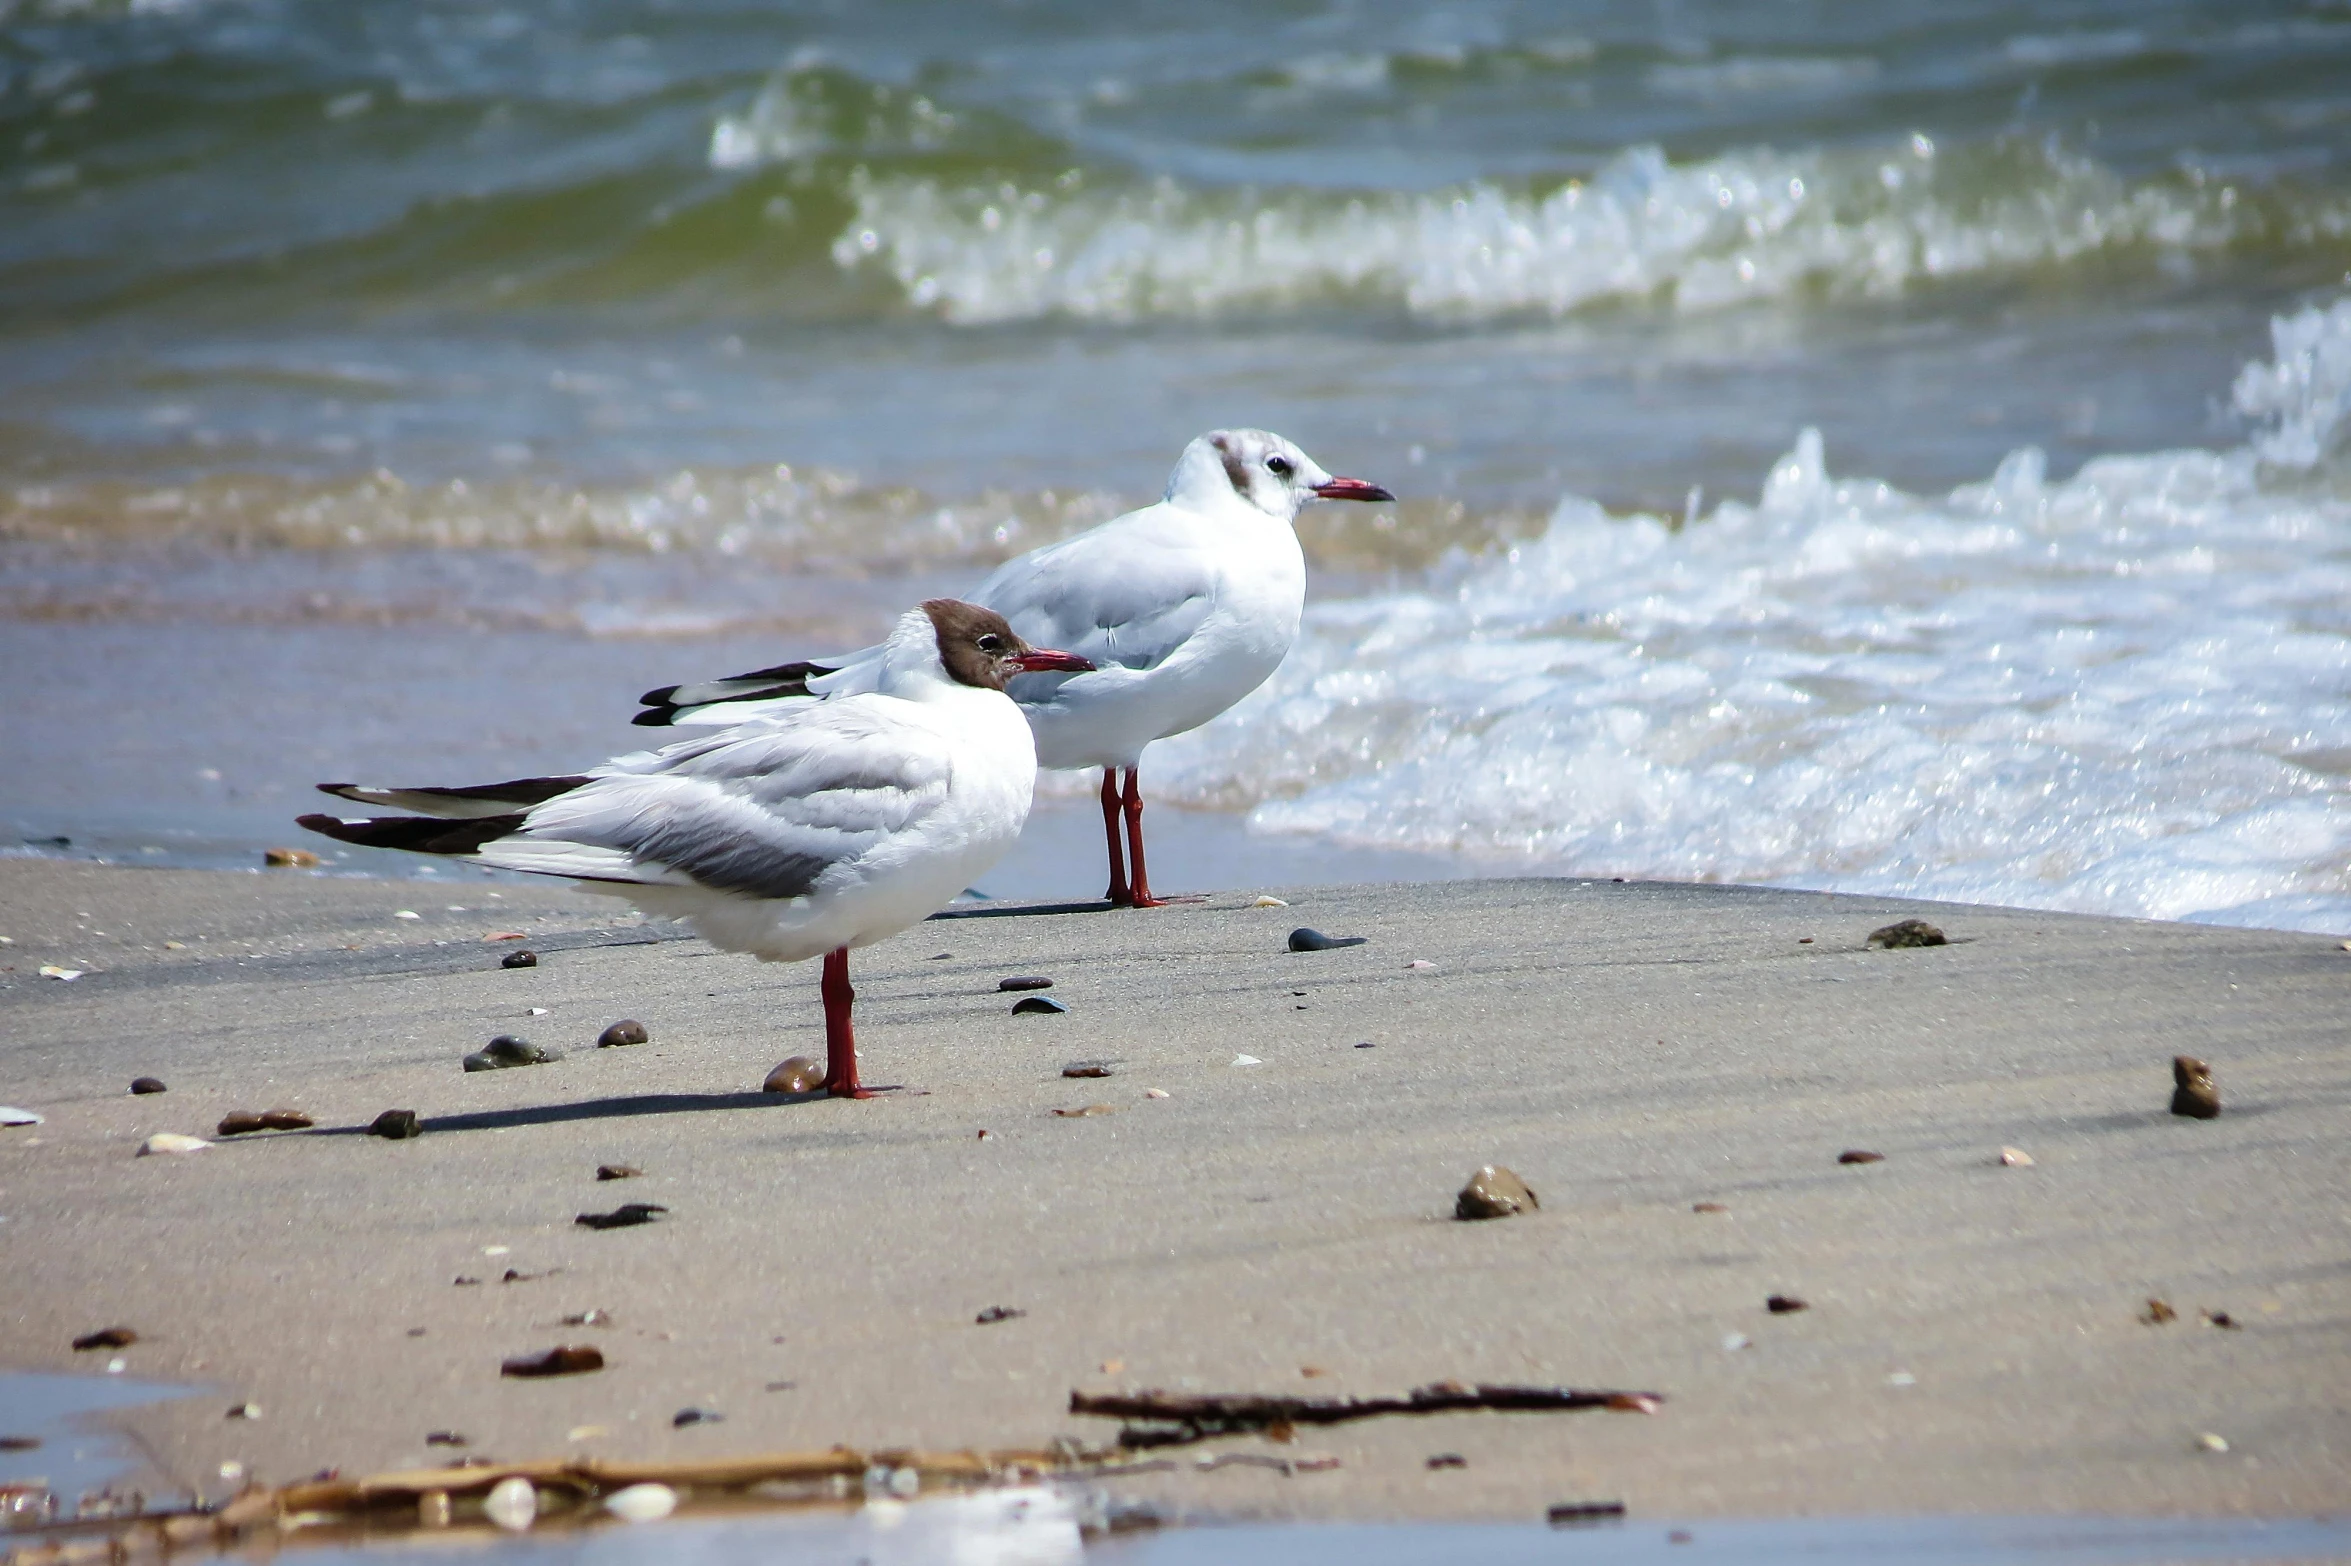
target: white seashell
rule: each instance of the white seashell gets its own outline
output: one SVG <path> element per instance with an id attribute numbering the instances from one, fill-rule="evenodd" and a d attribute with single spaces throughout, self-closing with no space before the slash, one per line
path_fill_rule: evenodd
<path id="1" fill-rule="evenodd" d="M 1251 906 L 1261 908 L 1277 908 L 1290 906 L 1285 900 L 1269 895 L 1261 895 L 1254 900 Z"/>
<path id="2" fill-rule="evenodd" d="M 36 1112 L 11 1106 L 0 1106 L 0 1126 L 35 1125 L 43 1124 L 45 1117 Z"/>
<path id="3" fill-rule="evenodd" d="M 484 1514 L 497 1526 L 511 1532 L 527 1531 L 532 1525 L 538 1512 L 537 1493 L 529 1480 L 520 1476 L 510 1476 L 493 1487 L 483 1503 Z"/>
<path id="4" fill-rule="evenodd" d="M 422 916 L 416 911 L 403 909 L 394 912 L 393 918 L 403 920 L 420 920 Z"/>
<path id="5" fill-rule="evenodd" d="M 2227 1440 L 2217 1433 L 2203 1432 L 2197 1438 L 2199 1444 L 2203 1449 L 2218 1453 L 2225 1453 L 2231 1449 Z"/>
<path id="6" fill-rule="evenodd" d="M 1146 1097 L 1150 1099 L 1166 1099 L 1171 1096 L 1164 1090 L 1153 1088 L 1146 1090 Z"/>
<path id="7" fill-rule="evenodd" d="M 2000 1165 L 2014 1167 L 2029 1167 L 2034 1165 L 2035 1161 L 2031 1155 L 2016 1147 L 2003 1147 L 1999 1156 Z"/>
<path id="8" fill-rule="evenodd" d="M 1263 1063 L 1260 1058 L 1245 1054 L 1237 1053 L 1230 1063 L 1231 1067 L 1238 1067 L 1257 1066 Z"/>
<path id="9" fill-rule="evenodd" d="M 1432 969 L 1437 966 L 1433 961 L 1422 959 L 1415 959 L 1404 965 L 1407 970 L 1419 970 Z"/>
<path id="10" fill-rule="evenodd" d="M 1722 1341 L 1722 1347 L 1727 1352 L 1736 1352 L 1747 1348 L 1751 1341 L 1746 1334 L 1734 1332 L 1725 1335 Z"/>
<path id="11" fill-rule="evenodd" d="M 667 1485 L 649 1482 L 631 1485 L 604 1498 L 602 1505 L 614 1516 L 631 1523 L 651 1522 L 668 1517 L 675 1509 L 678 1501 L 677 1492 Z"/>
<path id="12" fill-rule="evenodd" d="M 1916 1378 L 1914 1374 L 1899 1370 L 1888 1374 L 1887 1381 L 1889 1385 L 1895 1387 L 1910 1387 L 1916 1385 Z"/>
<path id="13" fill-rule="evenodd" d="M 208 1148 L 213 1144 L 203 1139 L 183 1134 L 166 1132 L 153 1134 L 141 1145 L 137 1156 L 190 1153 Z"/>
<path id="14" fill-rule="evenodd" d="M 40 976 L 67 982 L 71 982 L 83 976 L 84 970 L 71 969 L 52 964 L 44 964 L 39 967 L 38 972 Z"/>

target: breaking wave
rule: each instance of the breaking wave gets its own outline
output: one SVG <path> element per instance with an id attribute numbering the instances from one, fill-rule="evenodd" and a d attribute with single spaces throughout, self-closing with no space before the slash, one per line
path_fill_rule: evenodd
<path id="1" fill-rule="evenodd" d="M 2351 300 L 2276 321 L 2273 360 L 2246 368 L 2234 400 L 2265 427 L 2244 447 L 2102 458 L 2053 483 L 2036 449 L 2014 452 L 1991 478 L 1930 498 L 1830 472 L 1816 431 L 1774 466 L 1757 505 L 1726 503 L 1690 526 L 1564 499 L 1543 536 L 1433 589 L 1322 605 L 1276 679 L 1222 721 L 1154 749 L 1155 784 L 1174 798 L 1245 809 L 1257 829 L 1589 873 L 1760 882 L 2162 918 L 2351 932 L 2351 478 L 2341 461 L 2351 428 Z"/>

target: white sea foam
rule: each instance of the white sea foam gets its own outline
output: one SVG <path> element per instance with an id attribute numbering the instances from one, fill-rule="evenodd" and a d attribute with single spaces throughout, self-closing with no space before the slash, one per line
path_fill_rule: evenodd
<path id="1" fill-rule="evenodd" d="M 1678 165 L 1653 146 L 1622 151 L 1589 178 L 1540 193 L 1479 181 L 1435 192 L 1208 191 L 1165 179 L 1143 186 L 956 184 L 905 174 L 861 174 L 850 183 L 857 210 L 833 246 L 841 268 L 882 268 L 917 306 L 967 324 L 1061 316 L 1114 321 L 1280 310 L 1340 298 L 1392 301 L 1418 317 L 1453 322 L 1564 314 L 1598 302 L 1659 299 L 1687 312 L 1806 293 L 1892 295 L 1925 280 L 2054 265 L 2133 245 L 2193 253 L 2246 241 L 2298 243 L 2351 230 L 2351 213 L 2320 201 L 2273 209 L 2218 181 L 2128 182 L 2097 162 L 2042 143 L 2009 143 L 1945 157 L 1921 134 L 1882 151 L 1751 149 Z"/>
<path id="2" fill-rule="evenodd" d="M 1563 500 L 1545 535 L 1500 559 L 1462 568 L 1447 588 L 1320 605 L 1278 677 L 1225 720 L 1153 750 L 1153 785 L 1172 797 L 1254 809 L 1255 828 L 1585 873 L 1759 882 L 2351 933 L 2351 488 L 2316 464 L 2346 434 L 2351 302 L 2278 321 L 2276 362 L 2247 369 L 2237 401 L 2269 423 L 2247 447 L 2103 458 L 2052 484 L 2035 449 L 2013 453 L 1990 479 L 1932 499 L 1829 473 L 1815 431 L 1773 468 L 1757 506 L 1727 503 L 1688 527 Z"/>

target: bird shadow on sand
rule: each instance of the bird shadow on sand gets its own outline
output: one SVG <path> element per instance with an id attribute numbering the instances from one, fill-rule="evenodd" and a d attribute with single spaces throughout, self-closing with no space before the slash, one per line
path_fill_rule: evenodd
<path id="1" fill-rule="evenodd" d="M 823 1093 L 785 1094 L 752 1091 L 733 1093 L 688 1094 L 684 1093 L 647 1094 L 436 1116 L 421 1119 L 422 1130 L 428 1133 L 487 1130 L 657 1115 L 775 1107 L 826 1100 Z M 324 1136 L 351 1136 L 372 1134 L 368 1125 L 322 1128 L 306 1134 Z"/>
<path id="2" fill-rule="evenodd" d="M 1107 912 L 1117 906 L 1106 900 L 1098 899 L 1083 902 L 999 904 L 975 906 L 949 906 L 929 916 L 927 922 L 977 918 L 1039 916 Z"/>

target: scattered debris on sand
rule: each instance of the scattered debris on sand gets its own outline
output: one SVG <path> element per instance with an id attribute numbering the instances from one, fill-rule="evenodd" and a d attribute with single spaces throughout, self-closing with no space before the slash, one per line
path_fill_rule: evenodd
<path id="1" fill-rule="evenodd" d="M 1536 1194 L 1513 1172 L 1506 1167 L 1488 1164 L 1477 1170 L 1456 1196 L 1455 1218 L 1466 1221 L 1503 1218 L 1538 1209 L 1540 1204 Z"/>
<path id="2" fill-rule="evenodd" d="M 1921 919 L 1909 918 L 1873 930 L 1866 939 L 1866 946 L 1883 949 L 1923 948 L 1949 944 L 1945 933 L 1939 928 Z"/>
<path id="3" fill-rule="evenodd" d="M 1595 1409 L 1656 1414 L 1664 1399 L 1659 1393 L 1512 1385 L 1471 1385 L 1449 1381 L 1423 1386 L 1401 1397 L 1325 1398 L 1278 1395 L 1172 1393 L 1156 1390 L 1111 1394 L 1071 1393 L 1069 1413 L 1128 1421 L 1117 1439 L 1120 1447 L 1131 1448 L 1187 1444 L 1222 1435 L 1263 1432 L 1276 1425 L 1330 1425 L 1374 1417 L 1478 1411 L 1531 1412 Z"/>

